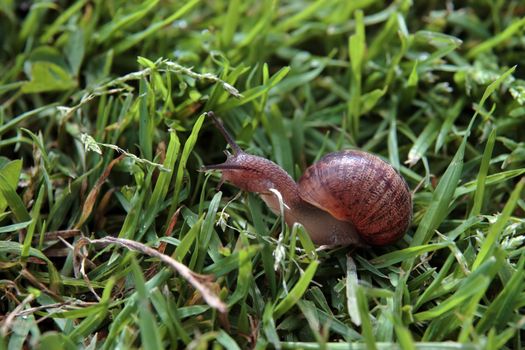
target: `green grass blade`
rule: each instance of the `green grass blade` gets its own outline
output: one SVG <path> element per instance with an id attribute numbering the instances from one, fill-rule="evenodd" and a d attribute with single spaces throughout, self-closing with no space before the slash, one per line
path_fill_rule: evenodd
<path id="1" fill-rule="evenodd" d="M 359 127 L 359 118 L 361 113 L 360 108 L 362 81 L 362 68 L 365 55 L 365 49 L 366 45 L 365 38 L 365 28 L 363 18 L 363 12 L 359 10 L 355 12 L 355 20 L 356 22 L 355 33 L 349 37 L 348 46 L 350 61 L 351 74 L 352 78 L 351 83 L 350 98 L 347 104 L 347 112 L 350 119 L 350 129 L 353 135 L 358 135 Z"/>
<path id="2" fill-rule="evenodd" d="M 399 149 L 398 145 L 397 124 L 397 114 L 396 110 L 397 106 L 397 99 L 395 99 L 389 111 L 389 117 L 390 121 L 389 125 L 388 142 L 388 146 L 389 162 L 393 166 L 398 172 L 400 168 Z"/>
<path id="3" fill-rule="evenodd" d="M 420 245 L 427 242 L 430 238 L 434 231 L 447 215 L 450 202 L 453 197 L 455 187 L 459 180 L 463 167 L 463 160 L 467 139 L 475 119 L 478 113 L 478 109 L 471 120 L 462 142 L 449 166 L 445 172 L 434 193 L 432 203 L 422 220 L 412 242 L 412 245 Z M 480 101 L 479 106 L 483 106 L 486 100 L 495 90 L 516 68 L 512 67 L 487 87 Z"/>
<path id="4" fill-rule="evenodd" d="M 503 231 L 504 227 L 507 223 L 516 205 L 525 184 L 525 178 L 522 178 L 518 183 L 513 191 L 502 212 L 495 223 L 491 226 L 482 244 L 478 254 L 472 266 L 472 270 L 476 270 L 483 262 L 489 258 L 491 253 L 494 249 Z"/>
<path id="5" fill-rule="evenodd" d="M 152 160 L 153 153 L 152 148 L 153 141 L 154 123 L 153 124 L 154 118 L 150 113 L 150 110 L 148 110 L 148 100 L 151 95 L 151 91 L 150 86 L 145 79 L 141 79 L 140 82 L 139 93 L 140 91 L 139 118 L 140 121 L 139 126 L 139 141 L 140 147 L 144 157 L 149 160 Z"/>
<path id="6" fill-rule="evenodd" d="M 158 326 L 152 313 L 149 298 L 149 294 L 144 277 L 136 260 L 132 257 L 131 262 L 132 272 L 134 280 L 134 284 L 137 292 L 138 311 L 140 316 L 138 321 L 140 329 L 140 333 L 143 347 L 148 350 L 161 349 L 162 345 L 161 337 L 159 331 Z"/>
<path id="7" fill-rule="evenodd" d="M 55 35 L 60 31 L 62 26 L 73 16 L 78 13 L 83 6 L 89 1 L 87 0 L 77 0 L 74 4 L 70 6 L 56 18 L 52 24 L 48 26 L 43 35 L 41 36 L 40 41 L 42 43 L 48 43 L 54 35 Z"/>
<path id="8" fill-rule="evenodd" d="M 382 268 L 393 265 L 400 262 L 412 259 L 424 253 L 435 251 L 444 248 L 448 246 L 448 242 L 442 242 L 444 243 L 430 244 L 418 246 L 414 246 L 399 250 L 391 252 L 375 258 L 370 261 L 374 266 L 376 268 Z"/>
<path id="9" fill-rule="evenodd" d="M 430 147 L 436 138 L 438 134 L 438 127 L 440 122 L 436 117 L 428 123 L 411 148 L 408 154 L 408 158 L 406 162 L 409 166 L 414 166 L 421 158 L 425 156 L 426 152 Z"/>
<path id="10" fill-rule="evenodd" d="M 434 292 L 442 285 L 442 281 L 446 278 L 450 270 L 452 265 L 455 261 L 454 256 L 450 254 L 447 259 L 443 264 L 439 272 L 432 282 L 424 291 L 419 297 L 416 301 L 414 305 L 414 311 L 417 311 L 421 305 L 429 300 Z"/>
<path id="11" fill-rule="evenodd" d="M 397 338 L 397 340 L 401 348 L 405 350 L 416 350 L 417 348 L 417 344 L 415 343 L 411 333 L 408 328 L 403 325 L 401 319 L 400 321 L 399 319 L 394 322 L 395 326 L 396 327 L 394 327 Z"/>
<path id="12" fill-rule="evenodd" d="M 25 229 L 27 227 L 32 223 L 32 219 L 28 221 L 22 222 L 10 225 L 0 227 L 0 233 L 6 233 L 13 232 Z"/>
<path id="13" fill-rule="evenodd" d="M 252 255 L 248 249 L 240 249 L 238 252 L 238 268 L 237 287 L 228 302 L 228 307 L 230 307 L 234 304 L 246 298 L 251 287 L 253 272 Z"/>
<path id="14" fill-rule="evenodd" d="M 16 189 L 21 174 L 22 166 L 22 160 L 14 160 L 3 164 L 0 168 L 0 175 L 2 175 L 5 180 L 4 186 L 7 188 Z M 8 202 L 0 190 L 0 213 L 4 212 L 8 205 Z"/>
<path id="15" fill-rule="evenodd" d="M 181 240 L 180 244 L 177 247 L 175 251 L 175 260 L 182 261 L 188 252 L 195 241 L 200 230 L 203 222 L 203 217 L 201 217 L 191 228 L 184 236 Z"/>
<path id="16" fill-rule="evenodd" d="M 44 199 L 45 191 L 45 186 L 41 185 L 38 193 L 37 198 L 33 207 L 31 215 L 31 223 L 27 230 L 22 249 L 21 256 L 23 259 L 29 257 L 29 250 L 31 246 L 33 239 L 34 233 L 36 229 L 36 225 L 39 220 L 40 212 L 42 204 Z"/>
<path id="17" fill-rule="evenodd" d="M 276 319 L 282 316 L 295 305 L 302 296 L 306 290 L 314 276 L 320 261 L 314 260 L 310 264 L 299 279 L 295 285 L 285 297 L 285 298 L 278 303 L 273 311 L 273 314 Z"/>
<path id="18" fill-rule="evenodd" d="M 121 41 L 114 46 L 114 51 L 117 53 L 121 53 L 142 42 L 147 38 L 160 31 L 164 27 L 168 25 L 187 14 L 194 7 L 201 1 L 199 0 L 190 0 L 184 4 L 181 8 L 176 11 L 170 16 L 160 21 L 156 21 L 144 30 L 127 36 Z"/>
<path id="19" fill-rule="evenodd" d="M 138 291 L 135 291 L 127 300 L 125 305 L 115 317 L 109 328 L 108 339 L 104 344 L 104 349 L 111 349 L 114 342 L 117 338 L 117 336 L 129 323 L 134 322 L 133 317 L 133 312 L 136 311 L 139 297 L 138 295 Z M 173 273 L 169 270 L 165 268 L 147 281 L 145 285 L 146 290 L 151 290 L 163 284 Z"/>
<path id="20" fill-rule="evenodd" d="M 444 316 L 448 312 L 467 303 L 472 298 L 490 285 L 491 280 L 501 266 L 502 258 L 501 256 L 492 257 L 488 259 L 480 266 L 479 270 L 472 273 L 463 280 L 455 293 L 445 300 L 440 303 L 432 309 L 414 314 L 414 319 L 417 321 L 422 321 L 432 319 L 437 319 Z"/>
<path id="21" fill-rule="evenodd" d="M 138 21 L 145 16 L 158 4 L 159 0 L 148 0 L 141 2 L 136 8 L 128 9 L 129 12 L 118 17 L 114 19 L 105 25 L 100 28 L 95 34 L 96 42 L 101 43 L 105 42 L 117 31 Z"/>
<path id="22" fill-rule="evenodd" d="M 49 109 L 55 108 L 59 104 L 55 103 L 53 103 L 40 107 L 34 109 L 23 113 L 13 118 L 7 122 L 0 124 L 0 136 L 6 132 L 13 129 L 21 123 L 35 116 L 40 114 L 40 113 Z"/>
<path id="23" fill-rule="evenodd" d="M 514 178 L 521 176 L 525 174 L 525 169 L 515 169 L 502 172 L 486 176 L 485 187 L 503 183 Z M 476 191 L 479 182 L 475 181 L 470 181 L 461 186 L 458 187 L 455 192 L 454 197 L 457 198 Z"/>
<path id="24" fill-rule="evenodd" d="M 213 245 L 212 235 L 215 234 L 214 228 L 216 221 L 216 217 L 222 196 L 222 192 L 218 191 L 214 196 L 210 202 L 208 210 L 205 217 L 202 225 L 202 229 L 198 237 L 198 261 L 195 270 L 197 271 L 201 271 L 203 267 L 206 256 L 206 251 L 210 250 L 208 254 L 214 259 L 220 258 L 217 253 L 218 248 L 214 243 Z"/>
<path id="25" fill-rule="evenodd" d="M 226 349 L 236 350 L 240 350 L 241 349 L 239 346 L 231 336 L 223 330 L 221 330 L 217 336 L 217 340 L 219 344 L 220 344 Z"/>
<path id="26" fill-rule="evenodd" d="M 221 35 L 221 43 L 223 47 L 227 48 L 231 43 L 235 32 L 239 22 L 242 18 L 240 12 L 241 8 L 241 4 L 240 0 L 231 0 L 228 5 L 228 9 L 227 13 L 223 17 L 223 29 Z"/>
<path id="27" fill-rule="evenodd" d="M 274 263 L 273 251 L 273 247 L 263 238 L 269 234 L 265 228 L 260 200 L 256 199 L 255 195 L 250 193 L 248 196 L 248 207 L 257 233 L 258 241 L 262 246 L 261 252 L 261 256 L 264 272 L 270 288 L 271 293 L 274 298 L 277 294 L 277 280 L 276 273 L 273 267 Z"/>
<path id="28" fill-rule="evenodd" d="M 479 107 L 476 111 L 474 116 L 476 116 L 479 112 L 479 108 L 483 107 L 485 102 L 491 94 L 493 94 L 496 89 L 515 71 L 516 67 L 517 66 L 513 66 L 500 76 L 486 88 L 484 93 L 480 101 L 479 106 Z"/>
<path id="29" fill-rule="evenodd" d="M 170 183 L 173 176 L 175 163 L 177 159 L 179 153 L 180 147 L 180 142 L 177 136 L 175 131 L 170 131 L 170 139 L 166 153 L 166 157 L 163 163 L 163 167 L 170 170 L 169 172 L 160 172 L 152 194 L 150 199 L 148 203 L 148 208 L 155 207 L 160 203 L 164 201 L 168 192 Z"/>
<path id="30" fill-rule="evenodd" d="M 518 264 L 511 278 L 500 293 L 488 307 L 476 326 L 476 330 L 477 334 L 486 332 L 493 327 L 496 329 L 501 330 L 505 328 L 508 324 L 513 322 L 512 314 L 518 312 L 517 305 L 520 295 L 520 291 L 523 290 L 523 285 L 525 278 L 525 271 L 524 267 L 525 259 L 523 253 Z"/>
<path id="31" fill-rule="evenodd" d="M 347 305 L 349 316 L 353 323 L 357 326 L 361 326 L 361 320 L 358 307 L 357 295 L 358 281 L 357 273 L 355 264 L 353 260 L 349 255 L 347 258 L 347 266 L 346 287 Z"/>
<path id="32" fill-rule="evenodd" d="M 496 129 L 493 129 L 490 134 L 485 148 L 481 162 L 480 168 L 476 182 L 476 191 L 474 197 L 474 204 L 471 211 L 470 215 L 473 216 L 480 214 L 483 203 L 485 187 L 485 183 L 495 142 L 496 136 Z"/>
<path id="33" fill-rule="evenodd" d="M 169 339 L 173 345 L 175 343 L 180 339 L 178 334 L 180 327 L 180 323 L 175 314 L 177 312 L 176 308 L 171 308 L 165 296 L 161 293 L 159 289 L 155 289 L 150 292 L 151 303 L 155 311 L 158 315 L 160 323 L 166 328 L 169 335 Z"/>
<path id="34" fill-rule="evenodd" d="M 273 315 L 274 315 L 274 309 L 273 305 L 268 303 L 264 308 L 263 317 L 263 322 L 262 329 L 267 339 L 277 347 L 279 343 L 279 337 L 276 330 L 276 327 Z"/>
<path id="35" fill-rule="evenodd" d="M 465 103 L 463 99 L 459 99 L 450 109 L 445 110 L 444 112 L 446 116 L 444 121 L 442 124 L 438 134 L 435 146 L 435 152 L 438 152 L 443 146 L 445 144 L 446 138 L 458 116 L 460 116 L 461 112 L 463 109 Z"/>
<path id="36" fill-rule="evenodd" d="M 293 15 L 288 17 L 283 21 L 276 26 L 275 30 L 285 32 L 292 28 L 300 25 L 304 21 L 308 18 L 316 13 L 323 4 L 325 2 L 322 0 L 318 0 L 311 3 L 307 7 L 303 8 L 300 12 L 296 13 Z"/>
<path id="37" fill-rule="evenodd" d="M 111 294 L 112 289 L 115 283 L 114 279 L 110 278 L 107 283 L 104 289 L 103 295 L 101 299 L 97 308 L 90 309 L 91 313 L 83 321 L 78 324 L 68 336 L 70 340 L 79 343 L 84 340 L 86 336 L 95 331 L 104 321 L 109 310 L 109 302 Z"/>
<path id="38" fill-rule="evenodd" d="M 411 245 L 414 246 L 422 245 L 429 241 L 435 230 L 448 214 L 450 202 L 453 197 L 454 191 L 459 180 L 463 169 L 463 160 L 467 138 L 465 136 L 453 159 L 442 177 L 432 196 L 432 201 L 423 218 L 420 223 L 412 241 Z M 471 124 L 472 125 L 474 119 L 472 119 Z"/>
<path id="39" fill-rule="evenodd" d="M 283 67 L 271 77 L 265 85 L 255 87 L 246 91 L 242 93 L 243 97 L 239 99 L 234 100 L 230 100 L 219 106 L 216 109 L 218 113 L 223 113 L 232 109 L 248 103 L 262 96 L 279 83 L 287 75 L 290 70 L 290 67 Z"/>
<path id="40" fill-rule="evenodd" d="M 206 114 L 202 114 L 197 120 L 194 125 L 192 131 L 185 144 L 183 149 L 177 170 L 176 175 L 175 184 L 173 197 L 171 203 L 170 213 L 169 218 L 174 213 L 177 208 L 179 203 L 180 193 L 182 186 L 182 182 L 188 159 L 197 141 L 198 135 L 203 123 Z"/>
<path id="41" fill-rule="evenodd" d="M 470 49 L 466 56 L 469 58 L 473 58 L 482 53 L 486 51 L 490 50 L 503 42 L 503 41 L 508 40 L 518 31 L 525 25 L 525 18 L 521 18 L 508 26 L 505 30 L 500 33 L 481 43 Z"/>
<path id="42" fill-rule="evenodd" d="M 356 293 L 358 305 L 358 309 L 362 323 L 361 330 L 362 328 L 362 336 L 367 348 L 372 350 L 377 349 L 372 323 L 370 318 L 370 314 L 368 306 L 368 301 L 363 289 L 359 286 Z"/>
<path id="43" fill-rule="evenodd" d="M 3 173 L 0 173 L 0 193 L 10 209 L 11 209 L 16 219 L 20 222 L 27 221 L 31 220 L 31 217 L 26 208 L 22 200 L 18 195 L 15 190 L 15 188 L 11 186 L 10 181 Z"/>

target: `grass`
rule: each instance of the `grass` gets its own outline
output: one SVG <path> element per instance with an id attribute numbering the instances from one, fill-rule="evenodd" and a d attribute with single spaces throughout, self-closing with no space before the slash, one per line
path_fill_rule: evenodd
<path id="1" fill-rule="evenodd" d="M 451 3 L 398 1 L 158 1 L 2 1 L 0 9 L 0 348 L 79 348 L 350 349 L 516 349 L 525 347 L 525 199 L 525 83 L 522 63 L 525 28 L 525 6 L 518 0 Z M 204 114 L 211 109 L 219 115 L 244 150 L 274 160 L 295 178 L 324 153 L 345 148 L 360 148 L 382 156 L 401 172 L 414 192 L 414 219 L 407 235 L 394 245 L 366 250 L 339 248 L 318 251 L 301 227 L 287 228 L 258 198 L 227 185 L 216 191 L 220 175 L 200 172 L 201 165 L 222 162 L 226 143 Z"/>

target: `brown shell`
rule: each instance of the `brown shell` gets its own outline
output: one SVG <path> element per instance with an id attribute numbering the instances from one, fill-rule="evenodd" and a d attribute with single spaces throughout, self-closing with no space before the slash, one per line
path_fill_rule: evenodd
<path id="1" fill-rule="evenodd" d="M 299 192 L 302 199 L 319 208 L 328 212 L 337 219 L 351 222 L 366 242 L 375 245 L 382 245 L 391 243 L 400 238 L 406 231 L 410 223 L 412 215 L 412 201 L 408 186 L 399 173 L 389 164 L 378 157 L 363 151 L 347 150 L 328 154 L 307 169 L 299 181 Z"/>

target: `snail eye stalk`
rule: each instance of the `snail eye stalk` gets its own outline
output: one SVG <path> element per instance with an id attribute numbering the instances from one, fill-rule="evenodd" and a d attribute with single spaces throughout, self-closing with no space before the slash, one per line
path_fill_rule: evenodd
<path id="1" fill-rule="evenodd" d="M 227 131 L 222 123 L 218 117 L 216 117 L 214 112 L 212 111 L 208 111 L 210 112 L 206 112 L 207 116 L 211 117 L 214 123 L 217 128 L 221 133 L 227 142 L 231 147 L 234 155 L 237 155 L 243 152 L 239 145 L 235 142 L 233 138 L 228 131 Z"/>

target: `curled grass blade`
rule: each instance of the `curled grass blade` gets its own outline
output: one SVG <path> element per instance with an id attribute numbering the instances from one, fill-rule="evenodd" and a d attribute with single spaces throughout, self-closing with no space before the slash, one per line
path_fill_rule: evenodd
<path id="1" fill-rule="evenodd" d="M 84 238 L 77 243 L 81 245 L 88 244 L 99 244 L 103 245 L 116 244 L 127 248 L 128 249 L 140 252 L 159 259 L 186 279 L 193 287 L 199 291 L 206 302 L 212 307 L 223 313 L 227 311 L 226 305 L 204 284 L 198 280 L 206 277 L 198 275 L 181 263 L 164 254 L 161 253 L 141 243 L 127 239 L 119 238 L 108 236 L 108 237 L 100 239 L 91 240 Z"/>

